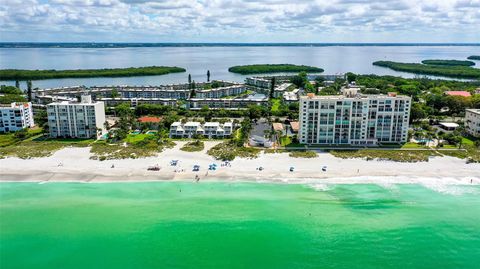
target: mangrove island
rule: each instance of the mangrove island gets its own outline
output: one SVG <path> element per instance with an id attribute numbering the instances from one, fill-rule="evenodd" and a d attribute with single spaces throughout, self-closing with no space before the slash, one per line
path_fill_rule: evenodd
<path id="1" fill-rule="evenodd" d="M 480 69 L 478 69 L 466 66 L 456 66 L 434 65 L 425 64 L 417 63 L 404 63 L 389 61 L 377 61 L 372 64 L 378 66 L 389 68 L 393 70 L 417 74 L 433 75 L 440 76 L 456 78 L 475 79 L 480 79 Z"/>
<path id="2" fill-rule="evenodd" d="M 228 68 L 229 72 L 243 74 L 243 75 L 248 74 L 273 73 L 290 72 L 311 72 L 320 73 L 325 71 L 321 68 L 310 66 L 303 65 L 285 64 L 256 64 L 252 65 L 247 65 L 235 66 Z"/>
<path id="3" fill-rule="evenodd" d="M 422 63 L 428 65 L 433 65 L 452 66 L 474 66 L 475 64 L 474 62 L 465 60 L 441 60 L 435 59 L 433 60 L 423 60 Z"/>
<path id="4" fill-rule="evenodd" d="M 110 69 L 86 69 L 64 70 L 35 70 L 13 69 L 0 69 L 0 80 L 36 80 L 60 78 L 74 78 L 97 77 L 116 77 L 139 76 L 145 76 L 162 75 L 172 73 L 186 72 L 185 68 L 162 66 L 149 66 L 147 67 L 112 68 Z"/>

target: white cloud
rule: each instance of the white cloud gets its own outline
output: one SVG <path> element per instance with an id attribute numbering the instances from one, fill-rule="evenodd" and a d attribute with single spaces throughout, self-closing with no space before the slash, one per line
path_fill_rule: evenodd
<path id="1" fill-rule="evenodd" d="M 294 2 L 288 0 L 51 0 L 3 0 L 0 9 L 0 41 L 73 41 L 164 42 L 362 42 L 480 42 L 480 36 L 475 29 L 480 25 L 480 0 L 369 0 L 324 0 L 320 1 L 298 0 Z M 358 39 L 358 33 L 362 33 L 362 39 Z"/>

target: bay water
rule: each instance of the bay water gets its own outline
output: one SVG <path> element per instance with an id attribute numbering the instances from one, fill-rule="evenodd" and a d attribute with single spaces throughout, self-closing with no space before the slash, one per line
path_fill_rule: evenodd
<path id="1" fill-rule="evenodd" d="M 350 46 L 282 46 L 216 46 L 194 47 L 175 46 L 167 47 L 141 47 L 97 48 L 93 47 L 77 48 L 10 48 L 0 47 L 0 69 L 72 69 L 117 68 L 149 66 L 176 66 L 186 68 L 186 72 L 156 76 L 143 76 L 112 78 L 86 78 L 41 80 L 32 82 L 34 87 L 44 88 L 80 85 L 92 86 L 113 85 L 157 85 L 173 83 L 185 83 L 189 73 L 195 81 L 205 81 L 207 70 L 210 70 L 212 79 L 243 81 L 247 76 L 228 72 L 228 68 L 235 65 L 258 64 L 280 64 L 284 63 L 310 65 L 320 67 L 325 70 L 324 74 L 335 74 L 349 72 L 364 74 L 393 75 L 414 78 L 413 74 L 394 71 L 387 68 L 373 66 L 372 62 L 380 60 L 388 60 L 404 62 L 420 62 L 426 59 L 451 59 L 464 60 L 471 55 L 478 55 L 480 51 L 480 45 L 444 46 L 433 45 L 411 46 L 374 45 Z M 0 84 L 14 85 L 14 81 L 0 81 Z M 480 67 L 480 61 L 476 61 L 476 68 Z"/>

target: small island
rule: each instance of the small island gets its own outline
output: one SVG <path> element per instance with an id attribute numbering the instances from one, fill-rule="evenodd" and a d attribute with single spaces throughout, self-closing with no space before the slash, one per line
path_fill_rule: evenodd
<path id="1" fill-rule="evenodd" d="M 474 55 L 467 57 L 467 59 L 472 60 L 480 60 L 480 55 Z"/>
<path id="2" fill-rule="evenodd" d="M 320 73 L 325 71 L 321 68 L 310 66 L 303 65 L 285 64 L 256 64 L 254 65 L 249 65 L 235 66 L 228 68 L 229 72 L 243 74 L 243 75 L 250 74 L 272 73 L 293 72 L 311 72 Z"/>
<path id="3" fill-rule="evenodd" d="M 451 66 L 474 66 L 475 64 L 474 62 L 465 60 L 443 60 L 435 59 L 433 60 L 423 60 L 422 63 L 428 65 L 432 65 Z"/>
<path id="4" fill-rule="evenodd" d="M 389 68 L 393 70 L 417 74 L 431 75 L 455 78 L 474 79 L 480 79 L 480 69 L 473 68 L 468 66 L 457 66 L 433 65 L 417 63 L 404 63 L 389 61 L 377 61 L 372 64 L 378 66 Z"/>
<path id="5" fill-rule="evenodd" d="M 75 78 L 98 77 L 116 77 L 139 76 L 145 76 L 162 75 L 172 73 L 186 72 L 185 68 L 162 66 L 149 66 L 147 67 L 112 68 L 110 69 L 86 69 L 64 70 L 35 70 L 13 69 L 0 69 L 0 80 L 36 80 L 60 78 Z"/>

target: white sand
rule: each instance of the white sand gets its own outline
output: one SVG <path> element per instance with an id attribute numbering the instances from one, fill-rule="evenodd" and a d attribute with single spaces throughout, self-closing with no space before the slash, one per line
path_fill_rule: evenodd
<path id="1" fill-rule="evenodd" d="M 178 150 L 186 142 L 178 142 L 176 148 L 169 149 L 155 157 L 140 159 L 110 160 L 104 161 L 90 160 L 89 148 L 66 148 L 58 151 L 50 157 L 23 160 L 18 158 L 8 158 L 0 160 L 0 181 L 31 181 L 35 182 L 50 181 L 109 182 L 165 180 L 175 180 L 194 181 L 195 175 L 199 175 L 201 181 L 210 180 L 306 183 L 322 188 L 323 184 L 335 184 L 370 183 L 386 185 L 401 183 L 438 184 L 470 184 L 470 179 L 475 184 L 480 184 L 480 164 L 466 164 L 464 160 L 451 157 L 432 157 L 429 162 L 403 163 L 388 161 L 368 161 L 360 159 L 343 159 L 337 158 L 327 153 L 321 153 L 317 159 L 290 158 L 287 153 L 275 154 L 261 154 L 259 158 L 253 159 L 236 159 L 231 162 L 231 167 L 220 167 L 221 162 L 214 159 L 206 154 L 206 150 L 219 142 L 205 142 L 205 151 L 190 153 Z M 207 176 L 208 164 L 217 163 L 218 171 L 209 171 Z M 161 167 L 161 171 L 147 171 L 148 166 L 157 165 Z M 192 167 L 196 164 L 201 165 L 200 172 L 193 172 Z M 170 160 L 180 160 L 177 167 L 170 166 Z M 265 169 L 262 172 L 255 169 L 261 166 Z M 291 166 L 296 167 L 294 172 L 288 171 Z M 326 173 L 321 170 L 322 166 L 327 166 Z M 183 168 L 185 172 L 173 172 Z M 113 163 L 116 168 L 110 168 Z M 64 166 L 57 166 L 60 162 Z"/>

